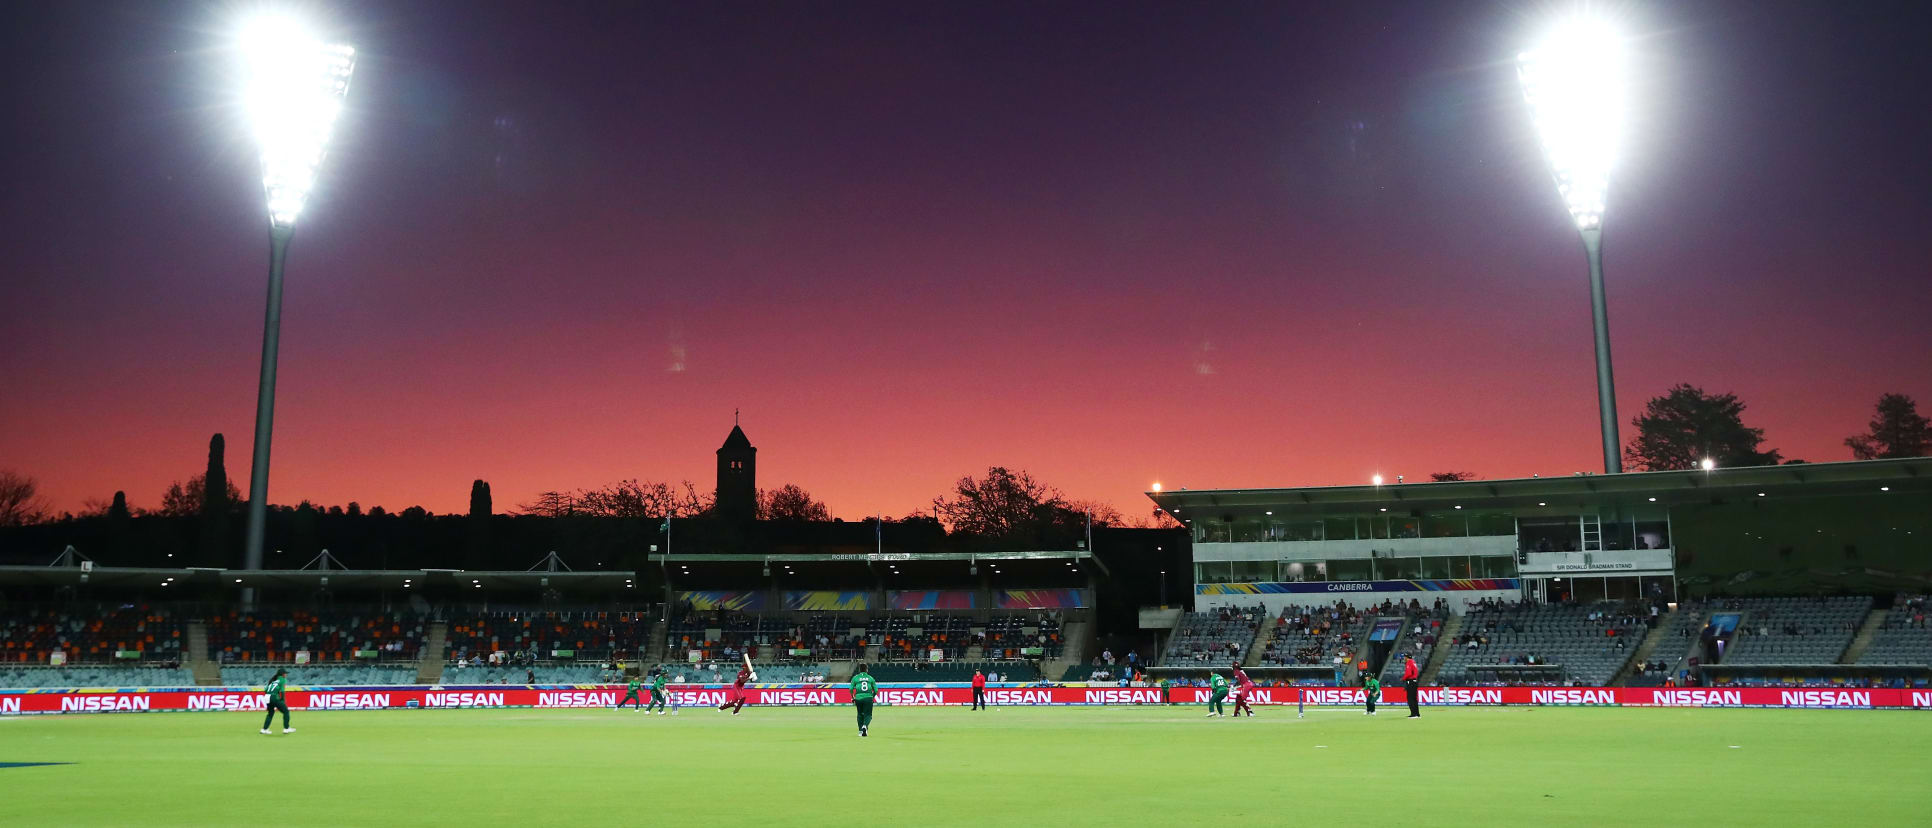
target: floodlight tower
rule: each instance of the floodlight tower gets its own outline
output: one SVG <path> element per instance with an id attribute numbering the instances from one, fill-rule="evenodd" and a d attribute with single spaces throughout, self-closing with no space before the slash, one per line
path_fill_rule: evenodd
<path id="1" fill-rule="evenodd" d="M 271 233 L 268 291 L 250 481 L 249 506 L 244 564 L 246 569 L 260 569 L 263 564 L 268 474 L 278 356 L 284 262 L 296 220 L 314 187 L 334 124 L 338 120 L 354 66 L 354 48 L 339 44 L 325 44 L 294 20 L 272 16 L 255 21 L 242 31 L 241 46 L 245 58 L 243 101 L 261 156 L 265 197 Z M 252 602 L 253 588 L 248 588 L 243 598 Z"/>
<path id="2" fill-rule="evenodd" d="M 1606 474 L 1622 472 L 1601 253 L 1601 233 L 1609 176 L 1617 156 L 1625 114 L 1625 64 L 1622 41 L 1615 29 L 1600 19 L 1581 17 L 1563 22 L 1539 46 L 1518 56 L 1519 75 L 1539 138 L 1549 159 L 1559 191 L 1582 236 L 1589 264 L 1602 444 Z"/>

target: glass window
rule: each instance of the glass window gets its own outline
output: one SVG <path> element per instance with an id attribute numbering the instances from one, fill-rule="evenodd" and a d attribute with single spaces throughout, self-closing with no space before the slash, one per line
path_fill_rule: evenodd
<path id="1" fill-rule="evenodd" d="M 1416 538 L 1420 536 L 1419 519 L 1407 517 L 1393 517 L 1389 519 L 1390 525 L 1390 538 Z"/>
<path id="2" fill-rule="evenodd" d="M 1635 525 L 1637 548 L 1644 549 L 1665 549 L 1672 548 L 1669 533 L 1669 524 L 1665 521 L 1652 521 L 1638 520 Z"/>
<path id="3" fill-rule="evenodd" d="M 1580 523 L 1578 518 L 1573 517 L 1542 517 L 1520 520 L 1519 547 L 1528 551 L 1546 552 L 1577 551 L 1580 540 Z"/>
<path id="4" fill-rule="evenodd" d="M 1313 581 L 1317 582 L 1325 580 L 1324 566 L 1322 562 L 1285 562 L 1280 563 L 1281 580 L 1290 582 L 1305 581 Z"/>
<path id="5" fill-rule="evenodd" d="M 1327 562 L 1329 576 L 1329 580 L 1338 581 L 1364 581 L 1371 580 L 1371 562 L 1367 559 L 1357 559 L 1353 560 L 1331 560 Z"/>
<path id="6" fill-rule="evenodd" d="M 1386 517 L 1378 515 L 1376 516 L 1362 518 L 1358 520 L 1356 539 L 1388 539 L 1388 523 Z"/>
<path id="7" fill-rule="evenodd" d="M 1270 540 L 1267 523 L 1260 519 L 1244 519 L 1236 521 L 1233 525 L 1233 537 L 1236 542 L 1256 542 Z"/>
<path id="8" fill-rule="evenodd" d="M 1197 581 L 1203 583 L 1224 583 L 1229 582 L 1231 573 L 1231 565 L 1226 562 L 1205 562 L 1196 564 Z"/>
<path id="9" fill-rule="evenodd" d="M 1470 516 L 1469 520 L 1470 534 L 1474 536 L 1506 536 L 1516 534 L 1516 522 L 1512 515 L 1499 513 L 1478 513 Z"/>
<path id="10" fill-rule="evenodd" d="M 1324 540 L 1351 540 L 1356 538 L 1356 520 L 1348 518 L 1328 518 L 1323 521 Z"/>
<path id="11" fill-rule="evenodd" d="M 1466 536 L 1467 526 L 1462 513 L 1457 510 L 1444 513 L 1426 513 L 1422 520 L 1422 536 L 1433 538 Z"/>
<path id="12" fill-rule="evenodd" d="M 1423 565 L 1421 559 L 1416 557 L 1375 558 L 1375 571 L 1377 580 L 1411 580 L 1421 577 Z"/>
<path id="13" fill-rule="evenodd" d="M 1448 563 L 1449 573 L 1447 577 L 1457 579 L 1466 579 L 1476 577 L 1474 564 L 1471 556 L 1451 556 L 1447 559 Z"/>
<path id="14" fill-rule="evenodd" d="M 1283 527 L 1283 539 L 1289 541 L 1319 541 L 1324 539 L 1324 528 L 1321 521 L 1296 521 L 1285 523 Z"/>
<path id="15" fill-rule="evenodd" d="M 1276 563 L 1272 561 L 1239 561 L 1231 563 L 1231 581 L 1239 583 L 1254 583 L 1274 580 L 1276 572 Z"/>
<path id="16" fill-rule="evenodd" d="M 1474 558 L 1473 562 L 1478 574 L 1472 577 L 1493 578 L 1512 578 L 1517 576 L 1517 568 L 1515 558 L 1508 556 L 1481 556 Z"/>
<path id="17" fill-rule="evenodd" d="M 1442 579 L 1451 577 L 1450 561 L 1454 556 L 1430 556 L 1422 558 L 1421 577 L 1428 579 Z"/>

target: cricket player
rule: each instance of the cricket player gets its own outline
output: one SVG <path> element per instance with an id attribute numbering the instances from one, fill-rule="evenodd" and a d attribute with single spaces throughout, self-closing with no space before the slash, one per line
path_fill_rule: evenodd
<path id="1" fill-rule="evenodd" d="M 632 703 L 634 711 L 641 709 L 642 700 L 640 690 L 642 682 L 640 677 L 632 677 L 628 682 L 626 695 L 619 702 L 615 709 L 621 710 L 624 703 Z"/>
<path id="2" fill-rule="evenodd" d="M 278 669 L 264 691 L 268 697 L 266 715 L 260 732 L 265 735 L 270 734 L 270 725 L 277 710 L 281 713 L 283 725 L 283 734 L 294 733 L 295 729 L 290 727 L 288 707 L 285 700 L 287 669 Z"/>
<path id="3" fill-rule="evenodd" d="M 870 723 L 872 719 L 873 701 L 877 688 L 876 681 L 868 674 L 866 665 L 860 663 L 851 681 L 850 687 L 857 717 L 858 730 L 861 737 L 867 737 Z"/>
<path id="4" fill-rule="evenodd" d="M 1365 698 L 1366 706 L 1365 715 L 1376 715 L 1375 707 L 1381 690 L 1381 686 L 1377 677 L 1368 673 L 1363 673 L 1363 685 L 1365 692 Z"/>
<path id="5" fill-rule="evenodd" d="M 645 708 L 647 713 L 655 707 L 657 715 L 664 715 L 667 695 L 665 673 L 662 669 L 654 671 L 651 692 L 651 701 Z"/>
<path id="6" fill-rule="evenodd" d="M 1210 681 L 1211 697 L 1207 703 L 1210 711 L 1206 717 L 1215 717 L 1223 715 L 1223 703 L 1229 692 L 1229 684 L 1228 679 L 1217 672 L 1211 672 Z"/>
<path id="7" fill-rule="evenodd" d="M 1237 662 L 1233 667 L 1236 685 L 1233 695 L 1235 706 L 1234 716 L 1239 717 L 1244 709 L 1249 717 L 1254 717 L 1254 710 L 1247 700 L 1256 688 L 1253 682 Z"/>
<path id="8" fill-rule="evenodd" d="M 745 686 L 748 681 L 755 680 L 756 676 L 748 666 L 740 670 L 736 677 L 727 702 L 719 707 L 720 711 L 730 710 L 733 715 L 737 715 L 742 709 L 748 695 Z"/>

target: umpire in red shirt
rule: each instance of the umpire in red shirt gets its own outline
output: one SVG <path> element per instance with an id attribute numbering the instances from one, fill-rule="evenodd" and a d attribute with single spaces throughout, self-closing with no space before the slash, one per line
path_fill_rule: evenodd
<path id="1" fill-rule="evenodd" d="M 972 710 L 985 710 L 985 695 L 986 677 L 982 671 L 976 670 L 972 680 Z"/>
<path id="2" fill-rule="evenodd" d="M 1413 654 L 1405 654 L 1405 662 L 1402 675 L 1403 683 L 1408 699 L 1409 711 L 1409 718 L 1419 718 L 1419 669 Z"/>

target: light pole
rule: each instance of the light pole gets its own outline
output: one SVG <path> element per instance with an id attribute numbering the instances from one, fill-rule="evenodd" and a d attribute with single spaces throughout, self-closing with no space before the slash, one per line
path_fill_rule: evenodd
<path id="1" fill-rule="evenodd" d="M 254 21 L 243 31 L 241 44 L 245 57 L 244 104 L 261 156 L 271 244 L 268 291 L 253 448 L 244 568 L 261 569 L 263 562 L 269 463 L 279 342 L 284 262 L 296 220 L 312 190 L 334 125 L 340 113 L 354 65 L 354 49 L 346 45 L 323 43 L 291 19 L 270 17 Z M 244 601 L 253 603 L 253 587 L 244 590 Z"/>
<path id="2" fill-rule="evenodd" d="M 1615 161 L 1624 121 L 1625 67 L 1622 42 L 1616 31 L 1602 20 L 1575 17 L 1559 26 L 1539 46 L 1518 56 L 1519 77 L 1541 142 L 1549 159 L 1558 189 L 1582 236 L 1589 266 L 1601 430 L 1606 474 L 1622 472 L 1601 253 L 1601 230 L 1610 171 Z"/>

